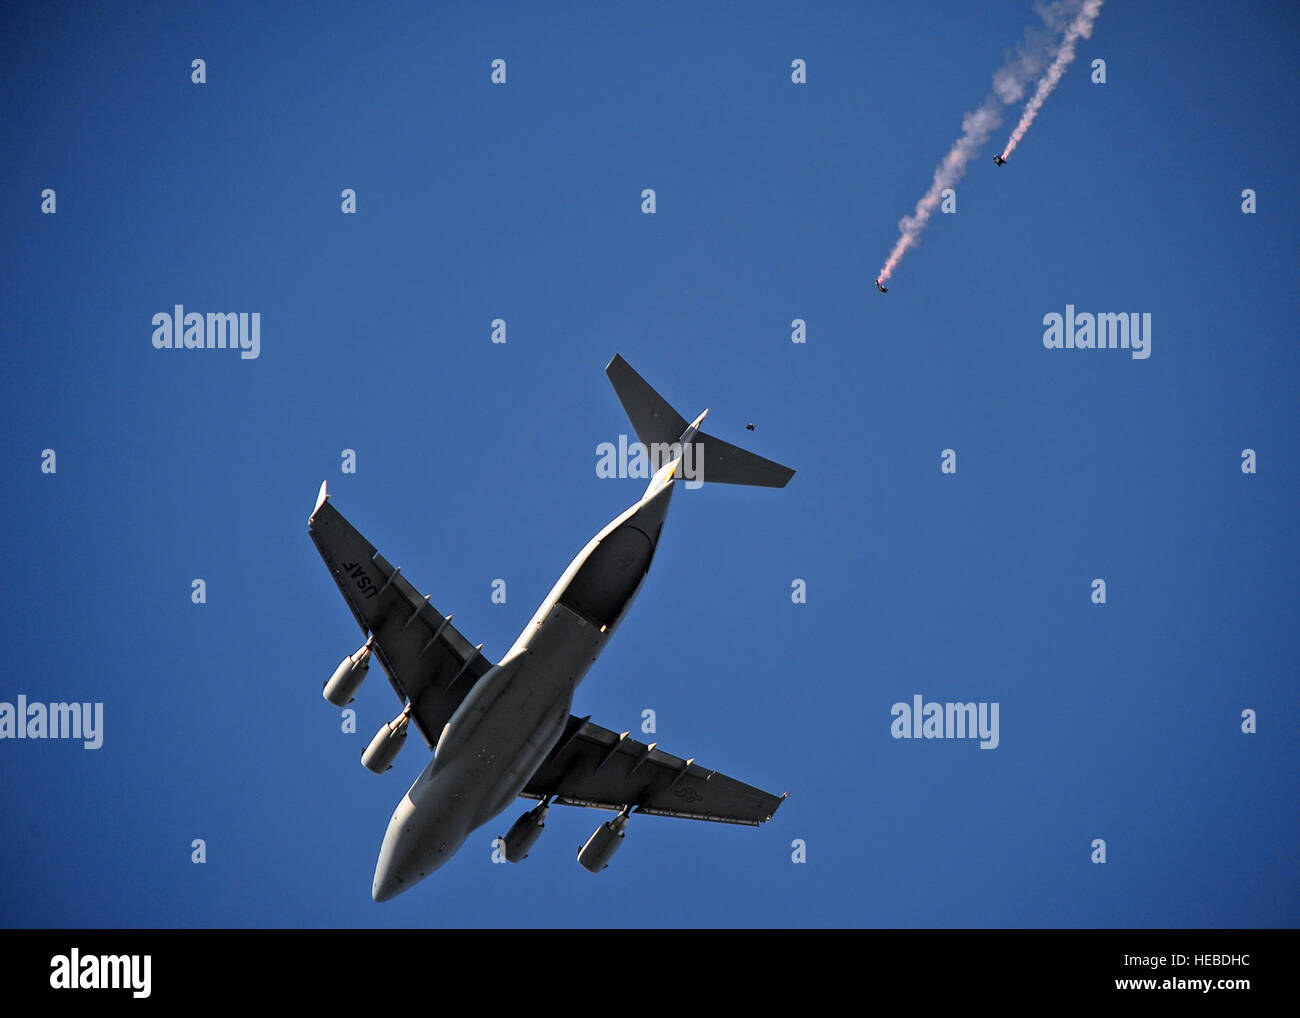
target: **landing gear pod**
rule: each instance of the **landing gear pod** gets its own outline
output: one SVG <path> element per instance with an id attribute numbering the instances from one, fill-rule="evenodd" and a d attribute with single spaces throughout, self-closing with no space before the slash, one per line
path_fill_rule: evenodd
<path id="1" fill-rule="evenodd" d="M 598 873 L 608 866 L 609 861 L 622 844 L 630 810 L 626 806 L 613 820 L 602 824 L 592 835 L 577 855 L 579 863 L 590 872 Z"/>
<path id="2" fill-rule="evenodd" d="M 356 653 L 343 659 L 331 678 L 324 686 L 322 696 L 335 707 L 344 707 L 353 700 L 368 671 L 371 643 L 369 639 Z"/>

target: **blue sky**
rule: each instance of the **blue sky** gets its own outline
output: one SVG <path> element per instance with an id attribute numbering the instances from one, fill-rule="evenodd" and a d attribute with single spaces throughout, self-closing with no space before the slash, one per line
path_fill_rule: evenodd
<path id="1" fill-rule="evenodd" d="M 1295 12 L 1264 6 L 1247 16 L 1217 4 L 1111 5 L 1008 166 L 992 166 L 1018 107 L 957 185 L 958 214 L 937 216 L 882 298 L 871 282 L 938 161 L 1034 14 L 1029 5 L 663 5 L 633 12 L 590 5 L 278 9 L 236 4 L 151 6 L 9 5 L 3 10 L 3 244 L 4 671 L 0 700 L 101 701 L 105 744 L 0 740 L 4 795 L 0 923 L 7 926 L 1295 926 L 1300 917 L 1296 845 L 1297 457 Z M 645 483 L 596 477 L 596 445 L 631 431 L 601 369 L 619 351 L 688 418 L 708 406 L 710 431 L 799 470 L 785 491 L 708 486 L 679 493 L 639 602 L 578 692 L 575 710 L 620 731 L 655 709 L 660 747 L 792 798 L 761 830 L 635 816 L 611 869 L 593 878 L 573 858 L 604 813 L 557 808 L 525 864 L 493 865 L 490 847 L 518 810 L 482 829 L 432 878 L 384 906 L 370 901 L 371 875 L 389 814 L 428 757 L 414 738 L 385 777 L 363 771 L 358 755 L 395 700 L 377 669 L 356 700 L 359 734 L 346 735 L 319 687 L 360 637 L 305 529 L 322 478 L 350 520 L 493 659 L 504 653 L 570 559 Z M 173 308 L 261 313 L 261 355 L 153 349 L 151 317 Z M 1000 744 L 891 738 L 891 704 L 924 699 L 999 703 Z M 1152 314 L 1152 355 L 1044 349 L 1043 316 L 1078 310 Z M 356 189 L 357 215 L 340 213 L 341 189 Z M 507 60 L 507 84 L 489 82 L 492 59 Z M 807 85 L 790 82 L 792 59 L 807 61 Z M 1107 83 L 1088 81 L 1093 58 L 1107 61 Z M 1107 604 L 1090 602 L 1092 579 L 1106 579 Z M 642 189 L 656 189 L 657 213 L 640 213 Z M 790 342 L 792 319 L 807 321 L 807 343 Z"/>

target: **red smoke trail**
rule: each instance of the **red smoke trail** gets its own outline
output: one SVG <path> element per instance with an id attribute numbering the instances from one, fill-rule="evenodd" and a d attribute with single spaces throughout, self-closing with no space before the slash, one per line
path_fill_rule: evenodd
<path id="1" fill-rule="evenodd" d="M 900 235 L 878 277 L 881 282 L 888 280 L 903 255 L 916 243 L 942 199 L 942 192 L 957 183 L 964 174 L 967 164 L 978 151 L 1001 122 L 996 96 L 990 95 L 980 107 L 966 114 L 962 120 L 963 133 L 936 168 L 930 187 L 917 203 L 912 213 L 899 222 Z"/>
<path id="2" fill-rule="evenodd" d="M 961 179 L 969 162 L 1001 122 L 1000 108 L 1023 99 L 1029 83 L 1042 69 L 1054 52 L 1062 67 L 1056 74 L 1057 81 L 1073 56 L 1073 46 L 1079 35 L 1072 33 L 1088 11 L 1092 11 L 1086 21 L 1088 34 L 1102 0 L 1053 0 L 1038 7 L 1045 25 L 1029 29 L 1014 53 L 1009 54 L 993 77 L 993 90 L 978 107 L 965 115 L 962 122 L 963 133 L 936 167 L 931 184 L 912 212 L 899 222 L 900 235 L 878 276 L 880 285 L 889 279 L 906 252 L 916 244 L 942 200 L 944 190 L 953 186 Z M 1062 29 L 1066 27 L 1066 42 L 1054 49 L 1053 43 Z M 1060 61 L 1067 44 L 1070 58 Z M 1039 83 L 1044 97 L 1050 90 Z M 1042 100 L 1035 96 L 1039 106 Z"/>
<path id="3" fill-rule="evenodd" d="M 917 203 L 912 214 L 903 218 L 899 223 L 900 235 L 878 277 L 881 282 L 888 280 L 903 255 L 916 243 L 942 199 L 942 192 L 957 183 L 964 174 L 967 164 L 1001 122 L 996 98 L 990 95 L 980 107 L 966 114 L 962 120 L 963 133 L 936 168 L 930 187 Z"/>
<path id="4" fill-rule="evenodd" d="M 1010 156 L 1033 122 L 1042 106 L 1075 58 L 1078 40 L 1090 37 L 1104 0 L 1085 0 L 1084 6 L 1069 26 L 1053 61 L 1038 84 L 1034 94 L 1026 106 L 1019 123 L 1013 131 L 1002 153 L 1003 160 Z"/>

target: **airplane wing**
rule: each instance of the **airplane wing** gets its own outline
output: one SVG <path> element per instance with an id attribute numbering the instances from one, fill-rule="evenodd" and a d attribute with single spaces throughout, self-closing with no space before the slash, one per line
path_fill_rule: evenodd
<path id="1" fill-rule="evenodd" d="M 589 722 L 589 718 L 570 717 L 565 733 L 521 793 L 525 798 L 540 799 L 553 795 L 555 804 L 600 808 L 616 811 L 634 804 L 633 812 L 754 826 L 769 820 L 786 797 L 772 794 L 657 749 L 655 744 L 647 745 Z"/>
<path id="2" fill-rule="evenodd" d="M 372 650 L 383 666 L 401 703 L 412 702 L 412 719 L 432 750 L 451 715 L 475 683 L 493 664 L 471 643 L 422 595 L 327 501 L 328 495 L 324 482 L 309 522 L 309 533 L 364 634 L 374 634 Z"/>

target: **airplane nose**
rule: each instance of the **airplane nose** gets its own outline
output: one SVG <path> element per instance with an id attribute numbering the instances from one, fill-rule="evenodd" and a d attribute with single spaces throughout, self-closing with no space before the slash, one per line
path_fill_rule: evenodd
<path id="1" fill-rule="evenodd" d="M 376 865 L 372 886 L 372 897 L 375 902 L 387 901 L 396 895 L 401 889 L 401 881 L 398 877 L 390 838 L 386 838 Z"/>
<path id="2" fill-rule="evenodd" d="M 384 902 L 396 896 L 403 888 L 403 881 L 387 867 L 381 867 L 376 873 L 372 887 L 372 897 L 375 902 Z"/>
<path id="3" fill-rule="evenodd" d="M 404 836 L 404 828 L 414 812 L 414 806 L 408 794 L 398 805 L 391 819 L 382 844 L 376 865 L 372 887 L 372 897 L 374 901 L 381 902 L 391 899 L 406 888 L 408 881 L 402 875 L 410 849 L 409 838 Z"/>

